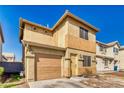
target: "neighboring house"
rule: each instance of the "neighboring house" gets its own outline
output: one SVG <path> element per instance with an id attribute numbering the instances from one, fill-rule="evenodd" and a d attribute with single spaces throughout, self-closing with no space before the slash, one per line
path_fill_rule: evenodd
<path id="1" fill-rule="evenodd" d="M 120 65 L 120 71 L 124 71 L 124 47 L 123 45 L 120 49 L 119 53 Z"/>
<path id="2" fill-rule="evenodd" d="M 2 46 L 4 42 L 3 32 L 2 31 L 2 27 L 0 23 L 0 63 L 2 60 Z"/>
<path id="3" fill-rule="evenodd" d="M 4 53 L 2 54 L 3 56 L 3 61 L 8 62 L 15 62 L 15 54 L 13 53 Z"/>
<path id="4" fill-rule="evenodd" d="M 97 41 L 96 50 L 96 57 L 97 67 L 96 65 L 97 69 L 97 72 L 110 72 L 115 70 L 115 71 L 119 70 L 119 65 L 120 67 L 119 62 L 120 64 L 119 55 L 119 50 L 120 46 L 118 42 L 117 41 L 109 43 L 106 44 L 101 42 Z"/>
<path id="5" fill-rule="evenodd" d="M 98 29 L 81 19 L 74 15 L 68 11 L 67 10 L 64 14 L 58 21 L 51 29 L 32 22 L 26 20 L 21 18 L 20 21 L 20 40 L 22 44 L 23 50 L 23 59 L 25 66 L 25 72 L 26 80 L 31 81 L 38 80 L 51 79 L 63 77 L 69 77 L 76 76 L 88 73 L 89 74 L 96 73 L 96 32 L 98 32 Z M 43 19 L 38 19 L 41 20 Z"/>
<path id="6" fill-rule="evenodd" d="M 6 57 L 2 55 L 2 62 L 7 62 L 7 58 Z"/>

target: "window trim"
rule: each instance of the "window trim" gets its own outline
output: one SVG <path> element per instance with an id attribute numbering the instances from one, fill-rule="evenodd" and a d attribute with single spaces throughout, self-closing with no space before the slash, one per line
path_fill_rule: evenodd
<path id="1" fill-rule="evenodd" d="M 91 56 L 83 55 L 83 67 L 91 67 L 91 62 L 92 64 L 91 57 Z"/>
<path id="2" fill-rule="evenodd" d="M 119 53 L 119 49 L 115 47 L 113 47 L 113 53 L 118 54 Z"/>
<path id="3" fill-rule="evenodd" d="M 87 40 L 89 40 L 88 31 L 89 30 L 87 30 L 82 27 L 80 27 L 80 38 Z"/>

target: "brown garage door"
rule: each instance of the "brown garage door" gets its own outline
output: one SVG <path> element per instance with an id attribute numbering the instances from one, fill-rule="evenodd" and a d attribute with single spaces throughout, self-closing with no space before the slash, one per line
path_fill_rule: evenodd
<path id="1" fill-rule="evenodd" d="M 37 62 L 36 67 L 37 65 L 36 70 L 36 74 L 37 72 L 36 76 L 37 80 L 41 80 L 50 79 L 60 78 L 61 76 L 61 57 L 59 56 L 54 55 L 42 54 L 36 54 L 36 64 Z"/>

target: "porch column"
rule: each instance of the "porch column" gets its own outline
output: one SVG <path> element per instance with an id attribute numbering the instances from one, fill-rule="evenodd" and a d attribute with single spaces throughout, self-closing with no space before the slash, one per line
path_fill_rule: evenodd
<path id="1" fill-rule="evenodd" d="M 92 74 L 96 74 L 96 56 L 93 56 L 92 59 Z"/>
<path id="2" fill-rule="evenodd" d="M 80 69 L 84 66 L 82 65 L 83 63 L 83 59 L 80 59 L 79 57 L 78 61 L 77 72 L 76 76 L 77 74 L 78 76 L 82 75 L 80 70 L 82 70 Z"/>
<path id="3" fill-rule="evenodd" d="M 70 69 L 71 71 L 70 62 L 71 62 L 70 58 L 65 58 L 64 67 L 64 77 L 70 77 L 71 76 Z"/>
<path id="4" fill-rule="evenodd" d="M 35 54 L 29 52 L 28 54 L 27 52 L 26 59 L 26 69 L 25 67 L 26 71 L 26 80 L 29 81 L 35 81 Z"/>

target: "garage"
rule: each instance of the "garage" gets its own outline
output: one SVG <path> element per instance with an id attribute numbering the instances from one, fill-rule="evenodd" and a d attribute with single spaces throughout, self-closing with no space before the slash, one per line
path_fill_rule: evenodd
<path id="1" fill-rule="evenodd" d="M 61 56 L 56 55 L 42 54 L 36 54 L 36 80 L 44 80 L 51 79 L 60 78 L 61 76 Z"/>

